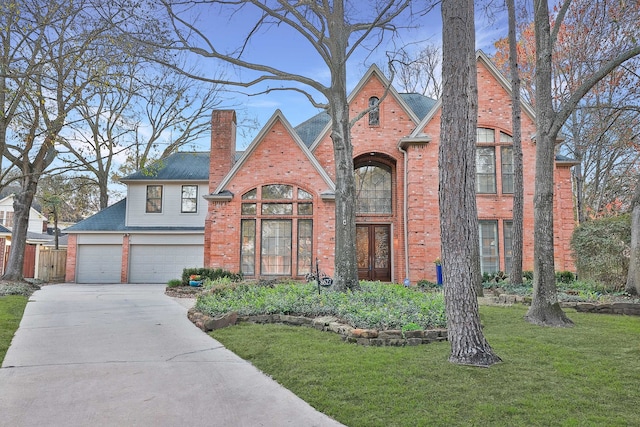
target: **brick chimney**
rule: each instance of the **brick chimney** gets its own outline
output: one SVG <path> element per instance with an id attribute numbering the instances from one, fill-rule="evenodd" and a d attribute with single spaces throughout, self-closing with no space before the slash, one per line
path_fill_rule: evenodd
<path id="1" fill-rule="evenodd" d="M 211 144 L 209 174 L 209 192 L 212 193 L 231 169 L 235 161 L 236 139 L 236 115 L 234 110 L 216 110 L 212 112 L 211 126 Z"/>

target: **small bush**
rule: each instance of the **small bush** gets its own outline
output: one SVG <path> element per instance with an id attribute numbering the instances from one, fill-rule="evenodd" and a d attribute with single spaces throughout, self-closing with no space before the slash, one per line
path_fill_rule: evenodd
<path id="1" fill-rule="evenodd" d="M 522 271 L 523 279 L 530 281 L 534 280 L 533 279 L 533 271 Z"/>
<path id="2" fill-rule="evenodd" d="M 419 288 L 424 290 L 428 290 L 439 289 L 441 286 L 436 283 L 430 281 L 425 279 L 422 279 L 417 282 L 418 289 Z"/>
<path id="3" fill-rule="evenodd" d="M 569 271 L 559 271 L 557 272 L 556 273 L 556 282 L 560 283 L 569 284 L 575 281 L 575 275 L 573 272 Z"/>
<path id="4" fill-rule="evenodd" d="M 171 288 L 181 286 L 183 285 L 183 283 L 181 279 L 172 279 L 167 282 L 167 287 Z"/>

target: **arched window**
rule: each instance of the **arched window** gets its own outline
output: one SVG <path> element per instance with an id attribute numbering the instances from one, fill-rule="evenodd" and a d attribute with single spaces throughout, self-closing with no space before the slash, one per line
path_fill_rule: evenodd
<path id="1" fill-rule="evenodd" d="M 392 183 L 391 168 L 385 165 L 376 163 L 359 166 L 355 170 L 356 192 L 356 213 L 361 214 L 388 214 L 392 213 L 392 188 L 391 190 Z"/>
<path id="2" fill-rule="evenodd" d="M 379 98 L 375 97 L 371 97 L 370 99 L 369 97 L 369 108 L 372 108 L 369 113 L 369 125 L 372 126 L 377 126 L 380 124 L 379 121 Z"/>

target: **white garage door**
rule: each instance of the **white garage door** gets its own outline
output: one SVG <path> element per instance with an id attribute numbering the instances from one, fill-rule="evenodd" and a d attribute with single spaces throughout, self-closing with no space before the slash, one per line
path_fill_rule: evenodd
<path id="1" fill-rule="evenodd" d="M 78 245 L 76 283 L 120 283 L 121 279 L 122 251 L 121 245 Z"/>
<path id="2" fill-rule="evenodd" d="M 165 246 L 151 245 L 133 245 L 130 247 L 129 278 L 130 283 L 165 283 L 171 279 L 177 279 L 181 278 L 183 269 L 189 267 L 203 267 L 204 250 L 202 245 L 169 245 Z"/>

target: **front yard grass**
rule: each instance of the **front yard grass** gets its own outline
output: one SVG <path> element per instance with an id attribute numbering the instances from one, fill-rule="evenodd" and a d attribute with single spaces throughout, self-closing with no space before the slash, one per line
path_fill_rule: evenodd
<path id="1" fill-rule="evenodd" d="M 8 295 L 4 296 L 0 296 L 0 366 L 3 361 L 12 339 L 19 325 L 26 305 L 28 301 L 28 297 L 23 295 Z"/>
<path id="2" fill-rule="evenodd" d="M 302 327 L 244 324 L 215 331 L 211 335 L 241 357 L 247 360 L 319 410 L 350 427 L 368 426 L 618 426 L 640 425 L 640 411 L 636 408 L 640 397 L 640 317 L 600 315 L 567 312 L 576 325 L 572 328 L 543 328 L 523 322 L 527 306 L 480 307 L 486 338 L 504 362 L 487 369 L 456 366 L 448 362 L 449 344 L 445 342 L 413 347 L 366 347 L 342 342 L 338 335 Z"/>

